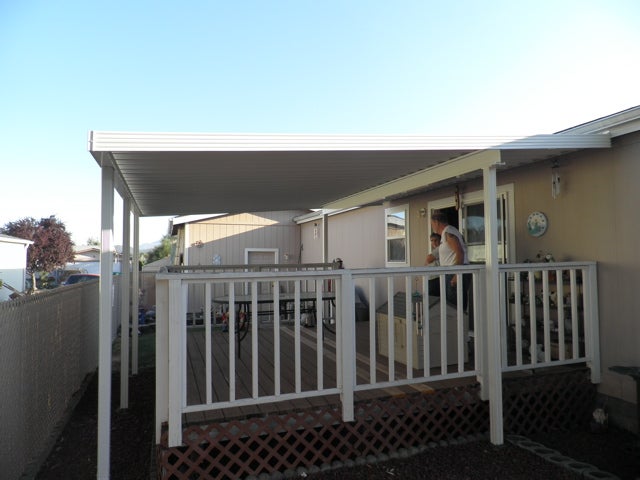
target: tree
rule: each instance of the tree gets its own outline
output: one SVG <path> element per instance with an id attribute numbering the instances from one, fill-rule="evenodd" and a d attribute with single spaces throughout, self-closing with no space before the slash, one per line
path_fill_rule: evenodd
<path id="1" fill-rule="evenodd" d="M 91 237 L 89 237 L 86 244 L 88 246 L 100 246 L 100 242 L 97 238 Z"/>
<path id="2" fill-rule="evenodd" d="M 140 263 L 143 265 L 159 260 L 168 256 L 171 254 L 174 243 L 174 239 L 169 235 L 165 235 L 161 240 L 160 244 L 148 252 L 141 255 Z"/>
<path id="3" fill-rule="evenodd" d="M 68 262 L 73 261 L 74 257 L 73 244 L 70 234 L 66 231 L 66 226 L 54 216 L 37 220 L 27 217 L 14 222 L 10 222 L 0 229 L 1 233 L 35 242 L 27 248 L 27 269 L 31 276 L 33 288 L 36 289 L 35 276 L 37 272 L 44 272 L 48 273 L 59 267 L 63 267 Z"/>

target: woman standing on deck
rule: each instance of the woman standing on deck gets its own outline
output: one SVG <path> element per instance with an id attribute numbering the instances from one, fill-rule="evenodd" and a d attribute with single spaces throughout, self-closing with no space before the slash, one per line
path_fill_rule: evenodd
<path id="1" fill-rule="evenodd" d="M 441 238 L 441 243 L 438 250 L 439 256 L 439 261 L 441 266 L 465 265 L 469 263 L 468 259 L 466 246 L 461 233 L 456 228 L 449 224 L 446 216 L 443 212 L 437 211 L 431 215 L 431 227 L 434 232 L 440 234 Z M 456 303 L 457 291 L 456 287 L 457 279 L 457 275 L 452 274 L 446 276 L 446 297 L 449 302 Z M 465 310 L 467 306 L 468 275 L 463 275 L 463 303 Z"/>

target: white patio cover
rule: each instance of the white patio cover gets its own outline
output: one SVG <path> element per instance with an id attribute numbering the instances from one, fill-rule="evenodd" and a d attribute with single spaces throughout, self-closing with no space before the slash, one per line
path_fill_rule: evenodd
<path id="1" fill-rule="evenodd" d="M 487 296 L 488 315 L 496 314 L 498 298 L 497 279 L 497 216 L 495 199 L 497 171 L 546 160 L 575 150 L 610 147 L 611 135 L 607 133 L 567 133 L 526 137 L 449 137 L 354 135 L 247 135 L 184 133 L 134 133 L 93 131 L 89 137 L 89 151 L 102 170 L 102 220 L 99 382 L 98 479 L 109 478 L 110 405 L 111 389 L 111 280 L 114 189 L 125 199 L 124 221 L 128 223 L 131 211 L 134 217 L 134 243 L 132 253 L 137 256 L 138 217 L 303 209 L 342 209 L 378 203 L 473 178 L 483 177 L 486 215 L 487 277 Z M 499 332 L 490 332 L 490 342 L 495 342 L 494 357 L 487 360 L 491 363 L 499 362 Z M 123 322 L 129 322 L 128 301 L 122 313 Z M 492 415 L 502 416 L 501 406 L 492 406 Z M 500 443 L 502 432 L 491 432 L 493 441 Z M 130 251 L 126 237 L 123 251 Z M 126 281 L 138 282 L 135 274 Z M 132 306 L 137 310 L 136 298 L 132 298 Z M 502 388 L 495 383 L 488 388 Z M 122 371 L 127 372 L 127 365 L 123 364 Z"/>

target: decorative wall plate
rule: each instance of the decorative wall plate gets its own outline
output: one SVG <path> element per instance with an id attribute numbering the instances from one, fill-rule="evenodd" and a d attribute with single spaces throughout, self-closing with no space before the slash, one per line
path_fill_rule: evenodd
<path id="1" fill-rule="evenodd" d="M 527 223 L 527 229 L 529 234 L 534 237 L 538 237 L 543 235 L 547 231 L 548 223 L 546 215 L 541 212 L 537 211 L 532 213 L 528 216 Z"/>

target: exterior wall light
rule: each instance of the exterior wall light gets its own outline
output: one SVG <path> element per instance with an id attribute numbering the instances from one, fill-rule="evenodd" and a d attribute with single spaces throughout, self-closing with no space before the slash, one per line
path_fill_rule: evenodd
<path id="1" fill-rule="evenodd" d="M 560 176 L 558 171 L 559 165 L 558 160 L 553 160 L 552 163 L 551 186 L 551 190 L 552 198 L 555 199 L 559 196 L 561 191 L 560 180 Z"/>

